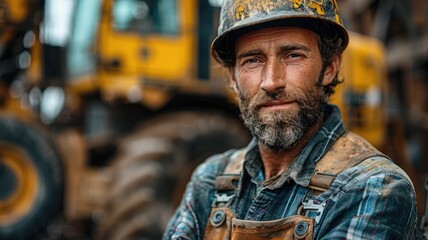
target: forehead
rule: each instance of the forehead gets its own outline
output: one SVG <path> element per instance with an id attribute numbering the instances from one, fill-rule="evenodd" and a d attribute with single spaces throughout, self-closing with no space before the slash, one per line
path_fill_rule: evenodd
<path id="1" fill-rule="evenodd" d="M 235 43 L 235 49 L 237 53 L 240 49 L 249 48 L 263 44 L 273 45 L 300 44 L 306 45 L 311 48 L 318 48 L 318 42 L 319 36 L 314 32 L 310 30 L 304 28 L 294 27 L 273 27 L 249 32 L 239 37 Z"/>

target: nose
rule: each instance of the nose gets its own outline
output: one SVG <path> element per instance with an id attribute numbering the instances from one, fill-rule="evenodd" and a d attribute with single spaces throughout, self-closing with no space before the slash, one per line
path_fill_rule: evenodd
<path id="1" fill-rule="evenodd" d="M 285 76 L 286 72 L 285 73 L 285 68 L 282 63 L 278 60 L 269 60 L 264 67 L 262 75 L 262 80 L 260 88 L 266 92 L 268 93 L 272 93 L 276 92 L 280 89 L 282 89 L 283 90 L 286 86 Z"/>

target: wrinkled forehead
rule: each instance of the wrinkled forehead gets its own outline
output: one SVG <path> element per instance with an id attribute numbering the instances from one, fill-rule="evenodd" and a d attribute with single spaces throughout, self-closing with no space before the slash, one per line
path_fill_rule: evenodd
<path id="1" fill-rule="evenodd" d="M 235 50 L 246 48 L 260 44 L 277 45 L 281 46 L 289 44 L 296 44 L 305 45 L 313 49 L 317 49 L 318 47 L 319 35 L 313 31 L 304 28 L 296 27 L 271 27 L 248 32 L 238 37 L 234 45 Z"/>
<path id="2" fill-rule="evenodd" d="M 269 27 L 247 32 L 237 37 L 237 41 L 245 41 L 249 39 L 256 38 L 260 38 L 275 39 L 279 38 L 283 39 L 300 38 L 305 38 L 316 39 L 320 36 L 315 32 L 305 28 L 290 26 L 280 26 L 278 27 Z"/>

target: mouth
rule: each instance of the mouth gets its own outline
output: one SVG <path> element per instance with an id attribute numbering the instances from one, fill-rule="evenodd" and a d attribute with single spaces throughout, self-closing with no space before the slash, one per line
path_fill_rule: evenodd
<path id="1" fill-rule="evenodd" d="M 293 100 L 273 100 L 275 101 L 270 101 L 259 105 L 258 108 L 261 110 L 272 111 L 288 109 L 289 108 L 296 104 L 297 104 L 297 102 Z"/>

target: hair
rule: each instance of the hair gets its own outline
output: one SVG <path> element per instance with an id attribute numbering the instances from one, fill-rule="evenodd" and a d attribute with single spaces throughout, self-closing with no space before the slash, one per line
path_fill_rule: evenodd
<path id="1" fill-rule="evenodd" d="M 323 72 L 327 66 L 330 65 L 332 60 L 333 56 L 337 55 L 341 55 L 344 49 L 343 48 L 342 39 L 339 37 L 328 38 L 324 37 L 319 37 L 319 40 L 318 40 L 320 52 L 322 58 L 323 66 L 322 65 Z M 343 79 L 339 79 L 339 70 L 334 77 L 333 81 L 329 84 L 325 86 L 323 86 L 323 90 L 325 94 L 329 97 L 333 94 L 334 94 L 335 88 L 338 84 L 343 83 Z"/>

